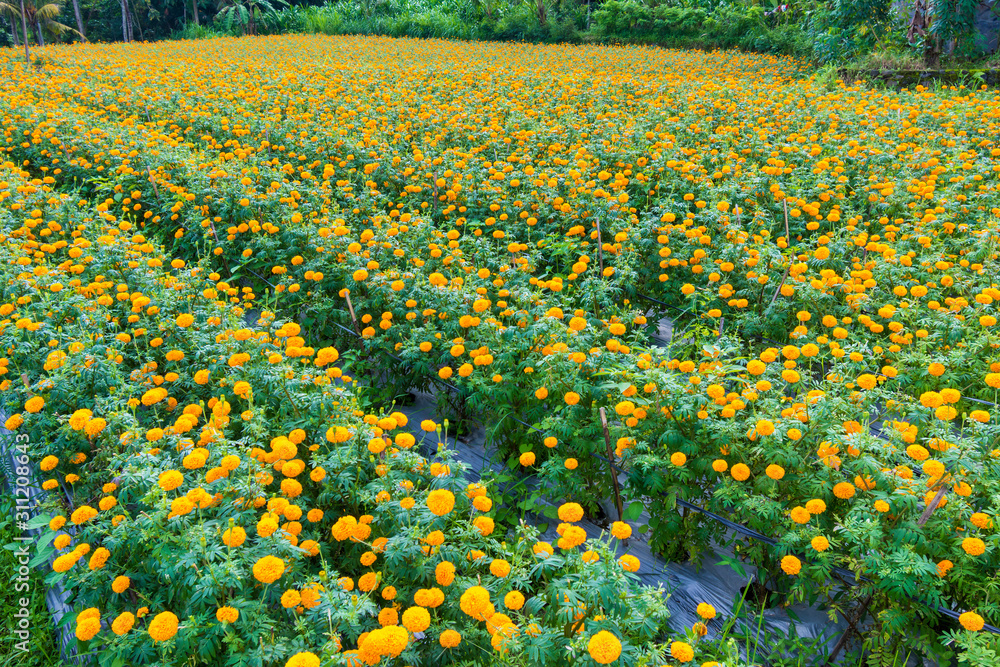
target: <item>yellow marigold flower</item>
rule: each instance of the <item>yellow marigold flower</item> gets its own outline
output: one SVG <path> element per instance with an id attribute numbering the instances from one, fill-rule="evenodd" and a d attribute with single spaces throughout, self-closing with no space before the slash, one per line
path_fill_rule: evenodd
<path id="1" fill-rule="evenodd" d="M 768 436 L 774 433 L 775 429 L 774 423 L 769 420 L 763 419 L 756 422 L 755 429 L 758 434 L 762 436 Z"/>
<path id="2" fill-rule="evenodd" d="M 100 631 L 101 623 L 99 618 L 88 617 L 83 619 L 77 618 L 76 637 L 81 641 L 88 641 L 94 637 Z"/>
<path id="3" fill-rule="evenodd" d="M 823 536 L 817 536 L 812 539 L 810 544 L 814 550 L 818 552 L 822 552 L 829 548 L 829 543 L 827 539 Z"/>
<path id="4" fill-rule="evenodd" d="M 40 470 L 47 472 L 52 470 L 59 464 L 59 459 L 54 456 L 50 455 L 45 457 L 44 457 L 40 463 Z"/>
<path id="5" fill-rule="evenodd" d="M 837 498 L 846 500 L 854 496 L 856 491 L 856 489 L 854 485 L 848 482 L 840 482 L 834 486 L 833 490 L 834 494 Z"/>
<path id="6" fill-rule="evenodd" d="M 620 656 L 622 651 L 622 647 L 621 643 L 616 636 L 607 631 L 600 631 L 591 637 L 588 643 L 588 651 L 592 659 L 599 664 L 609 664 L 617 661 Z"/>
<path id="7" fill-rule="evenodd" d="M 794 556 L 789 555 L 784 557 L 783 557 L 780 564 L 781 568 L 786 574 L 791 576 L 796 575 L 801 571 L 801 562 Z"/>
<path id="8" fill-rule="evenodd" d="M 285 564 L 283 560 L 277 557 L 268 555 L 258 560 L 254 565 L 252 569 L 255 578 L 262 583 L 269 584 L 274 582 L 281 578 L 285 570 Z"/>
<path id="9" fill-rule="evenodd" d="M 571 502 L 562 504 L 558 509 L 557 514 L 560 521 L 569 522 L 577 522 L 581 520 L 585 512 L 580 504 Z"/>
<path id="10" fill-rule="evenodd" d="M 579 394 L 572 392 L 567 392 L 564 397 L 564 400 L 567 405 L 573 406 L 578 404 L 580 400 Z"/>
<path id="11" fill-rule="evenodd" d="M 676 660 L 682 663 L 690 662 L 694 657 L 694 650 L 690 645 L 684 642 L 676 641 L 671 643 L 670 652 L 672 657 Z"/>
<path id="12" fill-rule="evenodd" d="M 236 548 L 240 546 L 245 542 L 246 536 L 246 531 L 241 527 L 235 526 L 228 529 L 223 533 L 222 538 L 223 543 L 228 547 Z"/>
<path id="13" fill-rule="evenodd" d="M 169 470 L 160 474 L 158 480 L 158 484 L 164 491 L 170 491 L 177 488 L 182 484 L 184 479 L 183 474 L 175 470 Z"/>
<path id="14" fill-rule="evenodd" d="M 235 623 L 239 616 L 239 610 L 230 606 L 223 606 L 218 609 L 216 613 L 217 620 L 223 623 Z"/>
<path id="15" fill-rule="evenodd" d="M 493 614 L 493 607 L 490 601 L 489 591 L 480 586 L 472 586 L 463 593 L 460 599 L 460 607 L 462 611 L 471 617 L 477 620 L 484 620 Z"/>
<path id="16" fill-rule="evenodd" d="M 449 513 L 453 510 L 455 503 L 455 499 L 454 495 L 451 491 L 444 489 L 439 489 L 429 492 L 427 499 L 427 505 L 431 512 L 438 516 L 443 516 Z"/>
<path id="17" fill-rule="evenodd" d="M 965 538 L 962 542 L 962 549 L 968 554 L 972 556 L 978 556 L 985 553 L 985 544 L 982 539 L 969 537 L 971 538 Z"/>
<path id="18" fill-rule="evenodd" d="M 425 631 L 430 625 L 430 616 L 425 608 L 418 606 L 408 608 L 402 615 L 402 623 L 405 628 L 413 633 Z"/>
<path id="19" fill-rule="evenodd" d="M 682 452 L 676 452 L 671 455 L 670 460 L 672 464 L 677 467 L 681 467 L 685 465 L 687 460 L 686 455 Z"/>
<path id="20" fill-rule="evenodd" d="M 456 631 L 449 629 L 442 632 L 439 638 L 439 642 L 442 647 L 448 649 L 458 647 L 462 640 L 461 634 Z"/>
<path id="21" fill-rule="evenodd" d="M 520 465 L 526 467 L 534 465 L 536 458 L 535 454 L 529 451 L 521 454 L 519 458 Z"/>
<path id="22" fill-rule="evenodd" d="M 710 620 L 716 617 L 716 611 L 714 607 L 707 603 L 700 603 L 696 609 L 697 614 L 704 620 Z"/>
<path id="23" fill-rule="evenodd" d="M 297 606 L 301 603 L 301 595 L 296 589 L 289 589 L 282 594 L 280 601 L 282 606 L 287 609 L 293 608 Z"/>
<path id="24" fill-rule="evenodd" d="M 445 561 L 438 564 L 435 569 L 435 578 L 438 584 L 442 586 L 449 586 L 454 581 L 455 575 L 455 567 L 451 562 Z"/>
<path id="25" fill-rule="evenodd" d="M 795 523 L 800 524 L 805 524 L 809 522 L 811 518 L 809 511 L 805 508 L 800 506 L 797 506 L 790 511 L 790 516 Z"/>
<path id="26" fill-rule="evenodd" d="M 869 374 L 863 374 L 858 377 L 856 381 L 858 386 L 866 390 L 870 390 L 874 388 L 877 384 L 877 380 L 876 376 Z"/>
<path id="27" fill-rule="evenodd" d="M 524 595 L 518 591 L 509 591 L 504 598 L 504 604 L 506 608 L 515 611 L 519 610 L 523 607 L 525 600 Z"/>
<path id="28" fill-rule="evenodd" d="M 285 667 L 320 667 L 321 662 L 319 657 L 313 653 L 309 652 L 299 652 L 291 657 L 285 664 Z"/>
<path id="29" fill-rule="evenodd" d="M 193 315 L 187 313 L 183 313 L 176 317 L 175 322 L 178 327 L 184 328 L 188 327 L 192 325 L 194 321 Z"/>
<path id="30" fill-rule="evenodd" d="M 120 594 L 129 588 L 131 582 L 129 577 L 125 576 L 118 576 L 114 581 L 112 585 L 112 589 L 115 593 Z"/>
<path id="31" fill-rule="evenodd" d="M 826 511 L 827 507 L 825 502 L 821 499 L 812 499 L 806 503 L 805 507 L 809 512 L 810 514 L 817 515 L 821 514 Z"/>
<path id="32" fill-rule="evenodd" d="M 632 529 L 630 525 L 624 522 L 618 521 L 612 522 L 611 531 L 612 536 L 620 540 L 628 539 L 632 534 Z"/>
<path id="33" fill-rule="evenodd" d="M 637 572 L 640 566 L 640 562 L 639 559 L 631 555 L 627 554 L 619 557 L 618 561 L 622 568 L 629 572 Z"/>
<path id="34" fill-rule="evenodd" d="M 731 474 L 734 479 L 738 481 L 746 481 L 750 475 L 750 469 L 744 464 L 740 463 L 732 466 Z"/>
<path id="35" fill-rule="evenodd" d="M 121 636 L 127 634 L 134 626 L 135 620 L 135 616 L 130 612 L 127 611 L 120 614 L 112 623 L 112 630 L 116 636 Z"/>
<path id="36" fill-rule="evenodd" d="M 785 476 L 785 471 L 782 467 L 775 464 L 771 464 L 766 468 L 765 473 L 768 477 L 774 480 L 780 480 Z"/>
<path id="37" fill-rule="evenodd" d="M 924 407 L 931 408 L 937 408 L 943 404 L 943 399 L 940 393 L 929 391 L 921 394 L 919 398 L 920 402 Z"/>
<path id="38" fill-rule="evenodd" d="M 39 396 L 34 396 L 26 401 L 25 406 L 25 410 L 30 413 L 38 413 L 45 407 L 45 400 Z"/>
<path id="39" fill-rule="evenodd" d="M 79 525 L 85 523 L 96 516 L 97 516 L 98 512 L 97 510 L 87 505 L 83 505 L 76 509 L 71 516 L 71 520 L 75 525 Z"/>
<path id="40" fill-rule="evenodd" d="M 505 578 L 511 572 L 511 566 L 506 560 L 500 559 L 493 559 L 490 565 L 490 572 L 495 576 L 499 578 Z"/>
<path id="41" fill-rule="evenodd" d="M 166 641 L 172 638 L 177 634 L 179 621 L 176 615 L 168 611 L 161 613 L 154 617 L 149 626 L 148 631 L 152 639 L 156 642 Z"/>
<path id="42" fill-rule="evenodd" d="M 24 420 L 20 413 L 15 413 L 8 418 L 4 423 L 4 427 L 10 431 L 14 431 L 18 429 L 24 422 Z"/>
<path id="43" fill-rule="evenodd" d="M 973 632 L 981 630 L 984 626 L 984 619 L 979 615 L 972 611 L 966 612 L 960 615 L 959 620 L 962 627 L 969 631 L 973 631 Z"/>

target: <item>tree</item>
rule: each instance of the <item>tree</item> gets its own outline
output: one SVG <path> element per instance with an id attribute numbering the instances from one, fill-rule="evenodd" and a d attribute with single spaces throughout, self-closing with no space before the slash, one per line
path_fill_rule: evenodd
<path id="1" fill-rule="evenodd" d="M 57 36 L 67 31 L 77 33 L 77 31 L 55 20 L 60 14 L 63 0 L 59 0 L 37 7 L 32 0 L 20 0 L 20 7 L 0 1 L 0 14 L 5 14 L 12 17 L 19 17 L 22 28 L 26 62 L 30 62 L 28 27 L 29 23 L 34 30 L 37 44 L 41 46 L 45 45 L 43 29 Z"/>
<path id="2" fill-rule="evenodd" d="M 77 26 L 77 31 L 83 40 L 87 42 L 82 15 L 79 3 L 79 0 L 72 0 L 73 7 Z"/>
<path id="3" fill-rule="evenodd" d="M 274 14 L 276 10 L 275 5 L 287 6 L 287 0 L 219 0 L 219 11 L 216 17 L 229 27 L 237 24 L 243 34 L 252 35 L 257 34 L 257 28 L 260 18 Z"/>

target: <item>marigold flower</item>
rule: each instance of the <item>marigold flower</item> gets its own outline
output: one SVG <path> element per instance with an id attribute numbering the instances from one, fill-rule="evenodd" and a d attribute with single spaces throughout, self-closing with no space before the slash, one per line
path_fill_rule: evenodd
<path id="1" fill-rule="evenodd" d="M 82 505 L 73 512 L 71 516 L 71 520 L 75 525 L 79 525 L 85 523 L 96 516 L 97 516 L 98 512 L 97 510 L 87 505 Z"/>
<path id="2" fill-rule="evenodd" d="M 493 608 L 490 602 L 489 591 L 480 586 L 472 586 L 463 593 L 460 599 L 460 607 L 462 611 L 471 617 L 477 620 L 484 620 L 493 614 Z"/>
<path id="3" fill-rule="evenodd" d="M 504 598 L 504 604 L 506 608 L 515 611 L 519 610 L 523 607 L 525 600 L 524 595 L 518 591 L 509 591 Z"/>
<path id="4" fill-rule="evenodd" d="M 714 607 L 707 603 L 699 603 L 696 608 L 696 612 L 703 620 L 710 620 L 716 617 L 716 611 Z"/>
<path id="5" fill-rule="evenodd" d="M 177 634 L 179 621 L 176 615 L 168 611 L 161 613 L 154 617 L 149 626 L 148 631 L 152 639 L 156 642 L 166 641 L 172 638 Z"/>
<path id="6" fill-rule="evenodd" d="M 640 563 L 639 559 L 631 555 L 627 554 L 619 557 L 618 561 L 622 568 L 629 572 L 637 572 L 641 564 Z"/>
<path id="7" fill-rule="evenodd" d="M 291 657 L 285 664 L 285 667 L 320 667 L 321 662 L 319 657 L 313 653 L 309 652 L 299 652 Z"/>
<path id="8" fill-rule="evenodd" d="M 101 623 L 99 618 L 88 617 L 83 619 L 77 619 L 76 636 L 79 640 L 85 642 L 90 640 L 100 631 Z"/>
<path id="9" fill-rule="evenodd" d="M 134 627 L 135 617 L 131 612 L 126 611 L 117 616 L 112 623 L 112 630 L 116 636 L 122 636 L 126 634 Z"/>
<path id="10" fill-rule="evenodd" d="M 451 562 L 445 561 L 438 564 L 435 569 L 435 578 L 438 584 L 442 586 L 449 586 L 454 581 L 455 575 L 455 567 Z"/>
<path id="11" fill-rule="evenodd" d="M 443 516 L 449 513 L 453 510 L 455 503 L 455 496 L 451 491 L 444 489 L 440 489 L 429 492 L 426 502 L 429 509 L 432 513 L 438 516 Z"/>
<path id="12" fill-rule="evenodd" d="M 562 504 L 558 509 L 557 514 L 560 521 L 569 522 L 577 522 L 581 520 L 584 514 L 582 506 L 577 503 L 570 502 Z"/>
<path id="13" fill-rule="evenodd" d="M 837 498 L 845 500 L 855 496 L 856 489 L 854 485 L 848 482 L 840 482 L 834 486 L 833 490 L 834 494 Z"/>
<path id="14" fill-rule="evenodd" d="M 405 611 L 402 616 L 402 623 L 405 628 L 413 633 L 425 631 L 430 625 L 430 616 L 426 609 L 417 605 L 416 607 L 411 607 Z"/>
<path id="15" fill-rule="evenodd" d="M 683 663 L 690 662 L 694 657 L 694 650 L 690 645 L 684 642 L 676 641 L 671 643 L 670 652 L 672 657 L 679 662 Z"/>
<path id="16" fill-rule="evenodd" d="M 960 623 L 966 630 L 975 632 L 981 630 L 984 626 L 984 619 L 979 615 L 974 612 L 969 611 L 960 615 L 959 620 Z"/>
<path id="17" fill-rule="evenodd" d="M 456 631 L 449 629 L 442 632 L 439 638 L 439 642 L 442 647 L 448 649 L 458 647 L 462 640 L 461 634 Z"/>
<path id="18" fill-rule="evenodd" d="M 239 617 L 239 610 L 230 606 L 219 607 L 216 613 L 217 620 L 223 623 L 235 623 Z"/>
<path id="19" fill-rule="evenodd" d="M 979 556 L 985 553 L 985 543 L 979 538 L 970 537 L 963 539 L 961 546 L 966 553 L 971 556 Z"/>
<path id="20" fill-rule="evenodd" d="M 626 523 L 619 521 L 612 522 L 611 531 L 612 536 L 620 540 L 628 539 L 632 534 L 632 527 Z"/>
<path id="21" fill-rule="evenodd" d="M 731 474 L 734 479 L 738 481 L 746 481 L 750 475 L 750 469 L 744 464 L 740 463 L 732 466 Z"/>
<path id="22" fill-rule="evenodd" d="M 588 643 L 588 651 L 592 659 L 599 664 L 609 664 L 615 662 L 620 657 L 622 650 L 622 645 L 616 636 L 607 631 L 600 631 L 591 637 Z"/>
<path id="23" fill-rule="evenodd" d="M 783 557 L 780 564 L 781 568 L 786 574 L 791 576 L 796 575 L 801 571 L 801 562 L 794 556 L 789 555 L 784 557 Z"/>
<path id="24" fill-rule="evenodd" d="M 500 559 L 494 559 L 490 565 L 490 572 L 495 576 L 499 578 L 505 578 L 511 572 L 511 566 L 506 560 Z"/>
<path id="25" fill-rule="evenodd" d="M 285 564 L 283 560 L 277 557 L 268 555 L 258 560 L 254 565 L 252 569 L 255 578 L 262 583 L 269 584 L 274 582 L 281 578 L 285 570 Z"/>

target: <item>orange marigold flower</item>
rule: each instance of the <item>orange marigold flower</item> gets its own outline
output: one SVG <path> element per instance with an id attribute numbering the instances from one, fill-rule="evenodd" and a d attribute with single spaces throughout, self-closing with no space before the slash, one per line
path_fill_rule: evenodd
<path id="1" fill-rule="evenodd" d="M 438 516 L 443 516 L 449 513 L 453 510 L 455 503 L 455 496 L 451 491 L 444 489 L 440 489 L 429 492 L 427 499 L 427 505 L 431 512 Z"/>
<path id="2" fill-rule="evenodd" d="M 154 617 L 149 626 L 148 631 L 152 639 L 156 642 L 167 641 L 177 634 L 179 621 L 177 616 L 171 612 L 167 611 L 161 613 Z"/>
<path id="3" fill-rule="evenodd" d="M 617 661 L 621 654 L 622 650 L 622 644 L 616 636 L 607 631 L 600 631 L 592 636 L 588 643 L 588 651 L 592 659 L 599 664 L 609 664 Z"/>
<path id="4" fill-rule="evenodd" d="M 789 555 L 782 558 L 780 565 L 782 570 L 788 575 L 797 575 L 801 569 L 801 563 L 799 559 L 794 556 Z"/>

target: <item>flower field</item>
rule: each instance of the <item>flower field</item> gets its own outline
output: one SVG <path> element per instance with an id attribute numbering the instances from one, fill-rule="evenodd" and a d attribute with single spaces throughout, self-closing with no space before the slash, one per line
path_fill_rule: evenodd
<path id="1" fill-rule="evenodd" d="M 620 664 L 625 665 L 736 664 L 725 610 L 697 607 L 704 623 L 671 631 L 664 592 L 640 585 L 629 543 L 642 539 L 667 560 L 700 562 L 722 547 L 755 568 L 769 604 L 814 603 L 867 627 L 850 651 L 891 660 L 908 654 L 993 665 L 1000 627 L 1000 432 L 996 405 L 1000 390 L 1000 93 L 992 89 L 886 90 L 821 79 L 795 60 L 730 52 L 290 36 L 267 38 L 45 48 L 43 65 L 29 70 L 0 50 L 0 208 L 2 395 L 9 430 L 31 436 L 33 464 L 52 493 L 34 525 L 45 527 L 37 560 L 71 593 L 78 652 L 103 665 Z M 461 429 L 472 419 L 484 425 L 505 471 L 474 482 L 447 447 L 421 452 L 416 437 Z M 440 419 L 414 423 L 397 406 L 414 390 L 435 391 Z M 723 516 L 769 539 L 744 540 L 700 510 Z M 558 526 L 558 540 L 542 541 L 537 516 Z M 606 530 L 596 537 L 577 525 L 586 517 Z"/>

